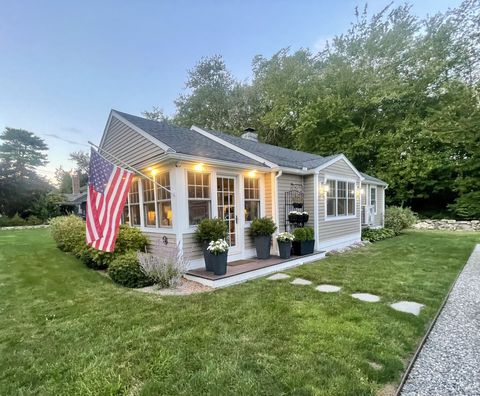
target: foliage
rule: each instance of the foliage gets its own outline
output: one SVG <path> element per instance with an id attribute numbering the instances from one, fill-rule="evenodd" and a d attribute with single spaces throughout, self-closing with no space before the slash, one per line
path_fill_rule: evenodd
<path id="1" fill-rule="evenodd" d="M 314 229 L 311 227 L 300 227 L 294 229 L 293 234 L 294 236 L 296 241 L 310 241 L 315 239 L 314 236 Z"/>
<path id="2" fill-rule="evenodd" d="M 45 165 L 47 156 L 45 152 L 49 149 L 42 139 L 30 132 L 19 129 L 6 128 L 0 135 L 0 140 L 4 142 L 0 146 L 0 213 L 8 216 L 12 216 L 18 213 L 23 217 L 28 217 L 33 206 L 41 197 L 51 189 L 49 183 L 35 171 L 35 167 Z"/>
<path id="3" fill-rule="evenodd" d="M 109 276 L 114 282 L 126 287 L 135 288 L 139 288 L 151 285 L 154 283 L 153 279 L 144 273 L 140 265 L 139 260 L 135 251 L 129 251 L 116 257 L 110 264 L 108 271 Z"/>
<path id="4" fill-rule="evenodd" d="M 159 254 L 155 255 L 148 253 L 137 252 L 137 255 L 142 272 L 156 284 L 162 288 L 172 287 L 176 287 L 180 284 L 182 276 L 185 274 L 188 265 L 187 261 L 184 257 L 182 252 L 178 245 L 173 248 L 164 247 L 160 248 Z"/>
<path id="5" fill-rule="evenodd" d="M 249 232 L 252 237 L 261 236 L 270 236 L 276 231 L 277 227 L 272 219 L 268 217 L 264 217 L 262 218 L 255 218 L 251 223 Z"/>
<path id="6" fill-rule="evenodd" d="M 227 226 L 225 221 L 218 218 L 212 219 L 205 219 L 200 222 L 197 226 L 195 233 L 195 237 L 197 241 L 201 243 L 213 241 L 221 239 L 225 239 L 227 235 Z"/>
<path id="7" fill-rule="evenodd" d="M 35 225 L 39 225 L 43 224 L 43 221 L 34 215 L 31 215 L 25 219 L 17 214 L 16 214 L 12 217 L 8 217 L 4 216 L 0 217 L 0 227 L 26 226 Z"/>
<path id="8" fill-rule="evenodd" d="M 207 249 L 211 254 L 215 255 L 219 255 L 223 253 L 228 252 L 229 246 L 227 242 L 223 239 L 217 239 L 219 240 L 210 241 L 209 245 L 208 245 Z"/>
<path id="9" fill-rule="evenodd" d="M 168 117 L 164 115 L 163 111 L 160 107 L 154 106 L 153 106 L 151 111 L 143 111 L 142 113 L 143 117 L 150 120 L 157 121 L 168 121 Z"/>
<path id="10" fill-rule="evenodd" d="M 50 225 L 49 230 L 58 248 L 63 251 L 77 254 L 84 248 L 86 248 L 85 240 L 86 234 L 85 224 L 82 219 L 74 215 L 66 216 L 53 218 L 49 223 Z"/>
<path id="11" fill-rule="evenodd" d="M 385 211 L 385 228 L 393 230 L 396 235 L 400 234 L 403 230 L 412 227 L 416 222 L 418 218 L 414 212 L 410 208 L 406 208 L 394 206 L 388 206 Z"/>
<path id="12" fill-rule="evenodd" d="M 362 240 L 372 242 L 376 242 L 385 239 L 394 237 L 397 234 L 392 229 L 386 228 L 382 228 L 376 229 L 364 228 L 366 229 L 362 229 Z"/>
<path id="13" fill-rule="evenodd" d="M 277 235 L 277 241 L 282 242 L 291 242 L 295 240 L 295 236 L 292 234 L 288 232 L 282 232 Z"/>
<path id="14" fill-rule="evenodd" d="M 468 192 L 457 198 L 454 204 L 449 205 L 457 217 L 465 219 L 480 219 L 480 191 L 471 191 L 473 192 Z"/>
<path id="15" fill-rule="evenodd" d="M 76 254 L 88 267 L 96 269 L 102 269 L 107 268 L 112 261 L 118 256 L 123 254 L 130 250 L 137 251 L 142 251 L 146 249 L 148 243 L 148 239 L 139 229 L 128 225 L 120 225 L 115 246 L 114 252 L 106 252 L 87 246 L 84 241 L 76 252 Z"/>
<path id="16" fill-rule="evenodd" d="M 61 215 L 60 204 L 66 200 L 63 194 L 52 191 L 40 197 L 39 199 L 34 205 L 31 211 L 39 218 L 45 221 L 51 218 L 56 217 Z"/>
<path id="17" fill-rule="evenodd" d="M 477 212 L 475 195 L 480 189 L 480 31 L 478 19 L 480 0 L 465 0 L 456 8 L 422 19 L 413 15 L 410 5 L 388 6 L 377 14 L 355 11 L 355 21 L 347 31 L 329 41 L 325 49 L 317 53 L 304 49 L 292 53 L 287 49 L 282 49 L 269 58 L 258 55 L 253 59 L 252 76 L 249 83 L 241 83 L 233 78 L 220 56 L 204 59 L 189 73 L 187 88 L 191 91 L 179 98 L 174 121 L 188 127 L 194 124 L 238 134 L 248 125 L 256 128 L 264 142 L 325 155 L 343 152 L 358 169 L 379 177 L 389 183 L 386 199 L 388 204 L 414 207 L 415 211 L 432 210 L 443 211 L 449 206 L 457 217 L 470 217 Z"/>

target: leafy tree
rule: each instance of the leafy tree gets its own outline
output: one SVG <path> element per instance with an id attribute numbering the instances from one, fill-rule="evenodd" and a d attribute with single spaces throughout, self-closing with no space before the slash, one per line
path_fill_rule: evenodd
<path id="1" fill-rule="evenodd" d="M 164 115 L 163 111 L 160 107 L 154 106 L 153 106 L 151 111 L 143 111 L 142 114 L 145 118 L 155 121 L 168 121 L 168 117 Z"/>

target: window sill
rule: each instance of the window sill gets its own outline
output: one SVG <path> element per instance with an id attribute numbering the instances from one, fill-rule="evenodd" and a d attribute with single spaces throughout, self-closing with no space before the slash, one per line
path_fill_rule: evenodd
<path id="1" fill-rule="evenodd" d="M 344 216 L 335 216 L 325 217 L 325 221 L 327 222 L 331 221 L 348 220 L 355 219 L 359 218 L 355 215 L 348 215 Z"/>
<path id="2" fill-rule="evenodd" d="M 142 232 L 149 233 L 166 233 L 173 234 L 173 228 L 171 227 L 167 228 L 145 227 L 136 227 L 139 228 Z"/>

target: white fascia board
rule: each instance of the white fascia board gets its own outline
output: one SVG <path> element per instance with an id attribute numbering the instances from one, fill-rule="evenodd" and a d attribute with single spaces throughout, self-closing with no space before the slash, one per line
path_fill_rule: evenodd
<path id="1" fill-rule="evenodd" d="M 126 119 L 116 112 L 117 111 L 112 110 L 111 112 L 111 116 L 113 116 L 128 126 L 143 137 L 150 141 L 161 148 L 166 152 L 175 152 L 175 150 L 161 141 L 155 138 L 151 135 L 147 133 Z"/>
<path id="2" fill-rule="evenodd" d="M 332 159 L 316 168 L 315 169 L 316 172 L 318 172 L 340 160 L 343 159 L 347 164 L 354 172 L 360 179 L 361 182 L 365 179 L 360 173 L 348 159 L 344 154 L 339 154 L 339 155 L 333 158 Z"/>
<path id="3" fill-rule="evenodd" d="M 272 168 L 279 167 L 276 164 L 241 148 L 218 137 L 194 125 L 191 128 L 191 130 L 195 131 L 210 139 L 231 149 L 247 157 L 257 161 L 266 165 Z"/>
<path id="4" fill-rule="evenodd" d="M 163 160 L 173 159 L 181 161 L 197 162 L 206 164 L 211 165 L 216 165 L 243 169 L 256 170 L 259 172 L 270 172 L 272 169 L 250 164 L 244 164 L 240 163 L 221 160 L 212 159 L 204 157 L 199 157 L 181 153 L 175 153 L 167 153 Z"/>

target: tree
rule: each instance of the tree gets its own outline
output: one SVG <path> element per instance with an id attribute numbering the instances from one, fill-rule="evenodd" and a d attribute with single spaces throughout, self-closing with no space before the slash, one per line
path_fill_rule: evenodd
<path id="1" fill-rule="evenodd" d="M 35 172 L 35 167 L 47 164 L 47 156 L 46 151 L 49 149 L 42 139 L 30 132 L 20 129 L 6 128 L 4 132 L 0 134 L 0 138 L 3 142 L 0 146 L 0 213 L 5 215 L 12 216 L 16 213 L 28 215 L 28 211 L 40 197 L 48 191 L 51 187 L 47 181 Z"/>
<path id="2" fill-rule="evenodd" d="M 151 111 L 146 111 L 148 110 L 143 111 L 142 114 L 145 118 L 155 121 L 168 121 L 168 117 L 164 115 L 163 111 L 160 107 L 154 106 L 153 106 Z"/>

